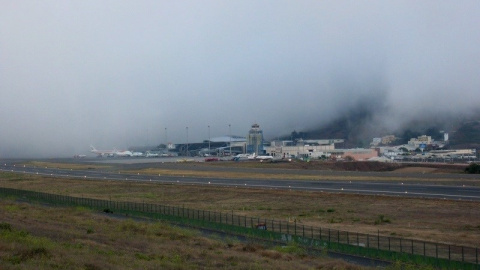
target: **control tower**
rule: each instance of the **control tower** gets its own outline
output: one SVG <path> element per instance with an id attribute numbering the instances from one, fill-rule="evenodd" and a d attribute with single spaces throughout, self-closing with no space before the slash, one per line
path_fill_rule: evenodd
<path id="1" fill-rule="evenodd" d="M 263 145 L 263 131 L 261 130 L 259 125 L 255 123 L 256 124 L 253 124 L 247 136 L 247 153 L 250 153 L 261 154 L 264 152 Z"/>

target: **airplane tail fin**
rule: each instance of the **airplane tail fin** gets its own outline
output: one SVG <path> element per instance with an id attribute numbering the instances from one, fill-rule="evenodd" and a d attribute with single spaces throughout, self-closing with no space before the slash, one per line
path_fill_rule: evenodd
<path id="1" fill-rule="evenodd" d="M 91 152 L 92 151 L 96 151 L 97 149 L 92 145 L 90 145 Z"/>

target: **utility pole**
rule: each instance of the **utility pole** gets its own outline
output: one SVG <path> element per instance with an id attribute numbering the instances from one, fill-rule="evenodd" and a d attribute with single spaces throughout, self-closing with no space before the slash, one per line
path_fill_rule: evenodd
<path id="1" fill-rule="evenodd" d="M 189 156 L 189 151 L 188 146 L 189 148 L 188 139 L 188 125 L 186 128 L 186 144 L 187 142 L 186 147 L 186 155 Z"/>
<path id="2" fill-rule="evenodd" d="M 230 152 L 230 158 L 232 155 L 232 151 L 231 146 L 232 140 L 231 125 L 232 124 L 227 125 L 229 126 L 229 135 L 230 139 L 229 139 L 230 141 L 229 146 L 230 150 L 229 148 Z"/>
<path id="3" fill-rule="evenodd" d="M 210 125 L 208 125 L 208 153 L 210 156 Z"/>
<path id="4" fill-rule="evenodd" d="M 165 147 L 168 152 L 168 140 L 167 131 L 167 127 L 165 127 Z"/>

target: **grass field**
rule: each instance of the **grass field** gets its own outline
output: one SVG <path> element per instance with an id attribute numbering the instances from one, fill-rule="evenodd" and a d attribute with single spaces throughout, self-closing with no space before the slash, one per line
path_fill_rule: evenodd
<path id="1" fill-rule="evenodd" d="M 34 205 L 3 199 L 0 203 L 0 269 L 7 269 L 360 269 L 362 268 L 323 256 L 310 257 L 303 248 L 297 246 L 275 247 L 267 249 L 261 245 L 253 242 L 241 242 L 233 238 L 203 237 L 198 231 L 180 228 L 160 222 L 151 222 L 111 217 L 106 214 L 95 213 L 83 208 L 69 208 Z"/>
<path id="2" fill-rule="evenodd" d="M 1 173 L 1 186 L 74 196 L 115 200 L 118 201 L 133 201 L 178 206 L 195 209 L 220 211 L 256 217 L 286 220 L 296 220 L 298 224 L 310 225 L 356 232 L 402 237 L 476 247 L 480 241 L 480 203 L 469 201 L 452 201 L 448 200 L 375 196 L 280 190 L 272 190 L 241 188 L 229 188 L 202 186 L 162 184 L 146 182 L 141 183 L 127 182 L 64 179 L 6 173 Z"/>
<path id="3" fill-rule="evenodd" d="M 0 186 L 73 196 L 136 202 L 142 202 L 178 206 L 194 209 L 220 211 L 242 215 L 288 221 L 295 221 L 300 225 L 309 225 L 355 232 L 401 237 L 475 247 L 480 243 L 480 202 L 377 196 L 370 196 L 316 192 L 238 188 L 224 188 L 220 187 L 168 184 L 91 180 L 65 179 L 9 173 L 0 173 Z M 221 174 L 225 172 L 212 172 L 203 168 L 197 171 L 177 169 L 171 171 L 176 175 L 189 173 L 193 176 L 212 177 L 210 173 Z M 142 173 L 148 172 L 156 174 L 158 169 L 144 169 Z M 224 266 L 211 268 L 233 268 L 223 262 Z M 249 265 L 240 269 L 256 269 Z M 56 167 L 51 164 L 42 164 L 42 166 Z M 256 171 L 252 173 L 255 177 L 259 177 Z M 330 267 L 324 269 L 344 269 Z M 266 254 L 272 251 L 261 251 Z M 101 269 L 109 267 L 91 268 Z M 396 177 L 391 178 L 396 182 Z"/>

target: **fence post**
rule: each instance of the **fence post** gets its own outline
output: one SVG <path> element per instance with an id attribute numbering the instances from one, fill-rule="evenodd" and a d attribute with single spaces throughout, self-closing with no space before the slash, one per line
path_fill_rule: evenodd
<path id="1" fill-rule="evenodd" d="M 357 246 L 360 251 L 359 238 L 359 233 L 357 232 L 356 236 L 357 234 Z"/>
<path id="2" fill-rule="evenodd" d="M 347 236 L 347 245 L 349 245 L 349 232 L 348 231 L 346 232 Z"/>
<path id="3" fill-rule="evenodd" d="M 302 237 L 305 238 L 305 228 L 303 224 L 302 227 Z"/>
<path id="4" fill-rule="evenodd" d="M 411 240 L 411 250 L 412 256 L 414 253 L 414 249 L 413 240 Z"/>
<path id="5" fill-rule="evenodd" d="M 377 249 L 380 250 L 380 242 L 379 239 L 380 241 L 379 230 L 377 230 L 377 231 Z"/>
<path id="6" fill-rule="evenodd" d="M 296 218 L 294 221 L 294 234 L 296 237 L 297 233 L 297 229 L 296 222 Z"/>
<path id="7" fill-rule="evenodd" d="M 369 248 L 369 234 L 367 234 L 367 248 Z"/>
<path id="8" fill-rule="evenodd" d="M 331 238 L 330 227 L 328 230 L 328 242 L 330 243 L 331 242 Z"/>

